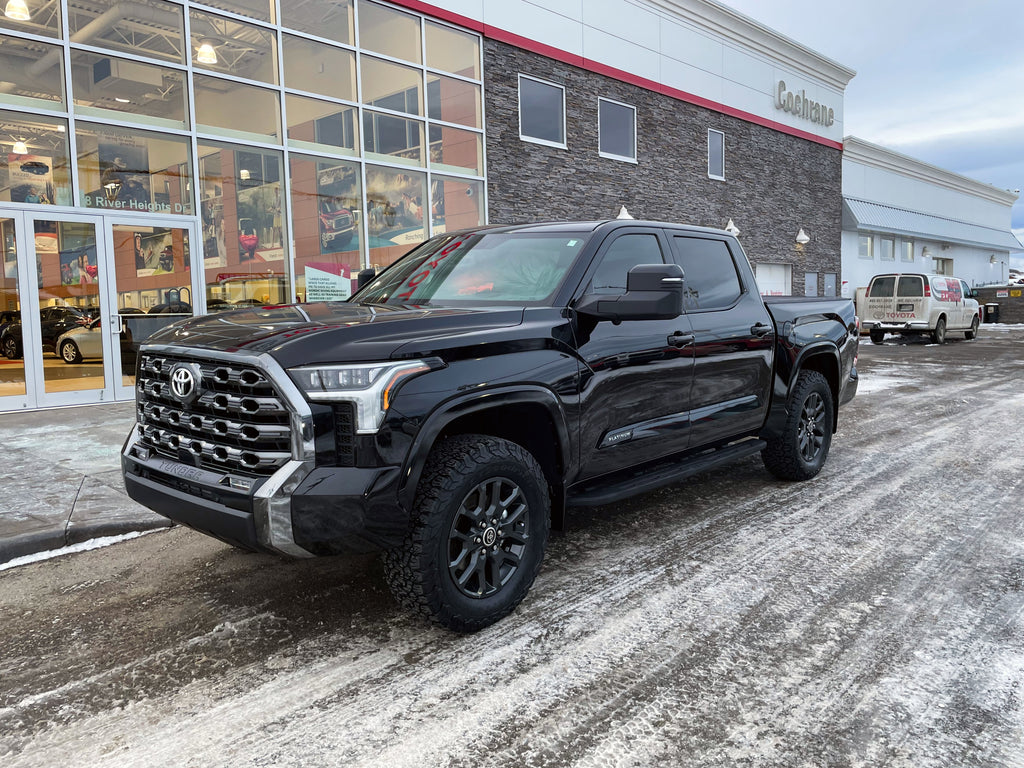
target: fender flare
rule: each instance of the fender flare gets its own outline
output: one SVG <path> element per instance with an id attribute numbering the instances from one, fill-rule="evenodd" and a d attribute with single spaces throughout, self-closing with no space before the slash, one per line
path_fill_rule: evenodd
<path id="1" fill-rule="evenodd" d="M 842 367 L 839 347 L 830 339 L 809 345 L 801 350 L 792 364 L 788 377 L 785 380 L 777 369 L 774 378 L 774 389 L 768 416 L 762 431 L 762 435 L 770 437 L 780 433 L 788 415 L 788 402 L 790 392 L 800 373 L 804 369 L 806 361 L 812 357 L 829 356 L 835 366 L 837 388 L 833 394 L 833 432 L 838 428 L 839 389 L 842 383 L 839 379 L 842 375 Z"/>
<path id="2" fill-rule="evenodd" d="M 481 412 L 502 406 L 522 404 L 542 405 L 547 411 L 557 432 L 558 448 L 563 467 L 571 467 L 571 446 L 569 431 L 561 405 L 556 395 L 550 390 L 537 385 L 525 385 L 494 388 L 472 393 L 462 397 L 447 401 L 430 413 L 422 427 L 417 432 L 402 468 L 402 480 L 398 492 L 399 503 L 407 510 L 412 510 L 415 492 L 431 449 L 442 431 L 455 420 L 469 414 Z"/>

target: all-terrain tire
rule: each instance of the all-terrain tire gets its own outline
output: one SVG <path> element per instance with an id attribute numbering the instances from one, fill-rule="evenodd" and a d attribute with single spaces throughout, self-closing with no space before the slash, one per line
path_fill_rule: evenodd
<path id="1" fill-rule="evenodd" d="M 935 329 L 931 332 L 933 342 L 940 345 L 945 343 L 946 337 L 946 322 L 944 317 L 940 317 L 937 322 Z"/>
<path id="2" fill-rule="evenodd" d="M 781 479 L 799 481 L 810 479 L 818 474 L 826 461 L 830 447 L 833 428 L 833 400 L 831 390 L 823 375 L 815 371 L 802 371 L 790 395 L 788 405 L 789 414 L 780 435 L 770 439 L 762 454 L 763 463 L 772 474 Z"/>
<path id="3" fill-rule="evenodd" d="M 965 340 L 973 340 L 977 338 L 980 323 L 979 319 L 976 315 L 972 321 L 971 328 L 965 332 Z"/>
<path id="4" fill-rule="evenodd" d="M 885 334 L 882 330 L 872 330 L 868 333 L 873 344 L 880 344 L 883 342 Z"/>
<path id="5" fill-rule="evenodd" d="M 550 525 L 549 486 L 538 463 L 525 448 L 508 440 L 482 435 L 460 435 L 446 439 L 432 450 L 417 488 L 410 528 L 403 545 L 383 553 L 385 576 L 396 599 L 407 608 L 450 630 L 467 633 L 479 630 L 508 615 L 525 597 L 540 569 Z"/>

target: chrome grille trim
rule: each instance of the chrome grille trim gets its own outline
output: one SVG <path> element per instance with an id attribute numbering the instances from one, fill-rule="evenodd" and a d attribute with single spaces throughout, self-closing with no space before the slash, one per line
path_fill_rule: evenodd
<path id="1" fill-rule="evenodd" d="M 207 366 L 228 368 L 228 377 L 223 383 L 232 384 L 231 371 L 236 371 L 237 383 L 253 388 L 264 386 L 262 381 L 241 382 L 242 369 L 257 372 L 272 390 L 287 417 L 284 423 L 262 425 L 276 438 L 282 438 L 281 430 L 285 430 L 289 439 L 288 452 L 273 451 L 262 457 L 279 467 L 268 476 L 264 470 L 260 475 L 268 478 L 253 494 L 253 515 L 259 541 L 269 548 L 293 557 L 312 557 L 311 553 L 295 544 L 291 530 L 290 494 L 312 470 L 315 464 L 314 430 L 311 410 L 307 401 L 278 362 L 270 356 L 218 352 L 147 343 L 140 351 L 140 358 L 153 355 L 199 363 L 203 368 L 205 381 Z M 229 433 L 235 428 L 240 435 L 248 420 L 232 417 L 226 409 L 222 418 L 217 414 L 203 414 L 202 440 L 214 444 L 207 429 L 219 420 L 224 421 Z M 144 440 L 136 427 L 126 444 L 125 451 L 129 454 Z M 138 394 L 146 392 L 146 384 L 137 387 L 137 403 L 141 403 L 143 417 L 147 403 Z M 173 408 L 183 413 L 184 405 L 174 399 Z M 224 472 L 228 467 L 213 463 L 213 470 Z M 153 423 L 155 429 L 166 429 Z"/>

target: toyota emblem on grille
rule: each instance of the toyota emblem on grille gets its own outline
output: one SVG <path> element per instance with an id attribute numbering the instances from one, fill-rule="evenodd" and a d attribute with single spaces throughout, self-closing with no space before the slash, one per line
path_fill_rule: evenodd
<path id="1" fill-rule="evenodd" d="M 187 365 L 178 365 L 173 368 L 170 373 L 170 386 L 172 394 L 179 400 L 183 402 L 191 402 L 197 396 L 199 388 L 199 378 L 198 371 Z"/>

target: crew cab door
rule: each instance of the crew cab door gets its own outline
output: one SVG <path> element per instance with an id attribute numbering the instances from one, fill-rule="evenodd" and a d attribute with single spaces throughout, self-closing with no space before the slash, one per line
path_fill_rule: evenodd
<path id="1" fill-rule="evenodd" d="M 617 324 L 577 315 L 575 329 L 580 365 L 580 415 L 579 424 L 580 480 L 612 472 L 686 449 L 689 437 L 689 396 L 693 361 L 691 355 L 692 336 L 685 313 L 671 320 L 625 320 Z M 627 273 L 632 267 L 643 264 L 671 263 L 666 239 L 659 229 L 637 227 L 613 232 L 601 246 L 575 299 L 595 294 L 611 296 L 625 294 Z"/>
<path id="2" fill-rule="evenodd" d="M 693 384 L 688 400 L 691 410 L 689 448 L 702 446 L 757 430 L 763 425 L 770 400 L 775 333 L 774 323 L 760 296 L 744 254 L 732 251 L 729 239 L 687 233 L 672 235 L 673 256 L 684 270 L 684 304 L 695 339 L 693 350 L 694 359 Z"/>

